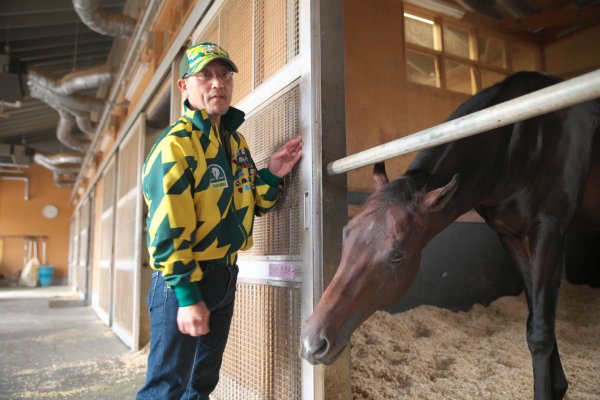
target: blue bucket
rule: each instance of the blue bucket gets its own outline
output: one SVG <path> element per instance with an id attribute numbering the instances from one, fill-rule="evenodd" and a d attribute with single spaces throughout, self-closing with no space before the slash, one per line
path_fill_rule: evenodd
<path id="1" fill-rule="evenodd" d="M 41 286 L 49 286 L 52 284 L 53 278 L 53 266 L 51 265 L 41 265 L 38 270 L 38 274 L 39 282 Z"/>

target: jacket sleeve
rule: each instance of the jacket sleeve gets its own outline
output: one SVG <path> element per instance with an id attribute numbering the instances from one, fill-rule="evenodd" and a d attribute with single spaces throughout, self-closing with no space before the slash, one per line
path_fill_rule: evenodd
<path id="1" fill-rule="evenodd" d="M 268 168 L 265 168 L 258 170 L 255 182 L 256 198 L 255 213 L 258 217 L 264 215 L 275 206 L 283 189 L 283 179 L 275 175 L 268 170 Z"/>
<path id="2" fill-rule="evenodd" d="M 283 189 L 283 179 L 275 175 L 266 168 L 258 170 L 253 160 L 251 158 L 251 162 L 255 171 L 257 171 L 254 182 L 255 188 L 255 204 L 254 213 L 258 216 L 263 216 L 275 206 Z M 238 134 L 241 140 L 240 147 L 246 149 L 250 155 L 250 152 L 248 145 L 244 137 L 238 132 Z"/>
<path id="3" fill-rule="evenodd" d="M 143 185 L 144 197 L 149 209 L 147 224 L 147 241 L 152 269 L 160 270 L 164 279 L 175 292 L 180 307 L 186 306 L 202 302 L 202 296 L 196 282 L 202 278 L 202 272 L 192 253 L 192 241 L 196 227 L 196 214 L 192 195 L 193 175 L 186 160 L 186 154 L 190 154 L 190 145 L 185 138 L 170 135 L 166 135 L 154 148 L 146 161 L 143 171 Z"/>

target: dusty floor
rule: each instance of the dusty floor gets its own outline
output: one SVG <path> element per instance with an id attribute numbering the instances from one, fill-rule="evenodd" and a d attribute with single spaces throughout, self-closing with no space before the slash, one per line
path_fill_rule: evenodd
<path id="1" fill-rule="evenodd" d="M 517 297 L 502 297 L 486 307 L 477 305 L 467 312 L 454 312 L 430 306 L 422 306 L 400 314 L 376 313 L 354 333 L 351 344 L 353 393 L 355 400 L 414 399 L 439 399 L 516 400 L 533 398 L 531 360 L 525 339 L 525 322 L 528 314 L 525 299 L 522 295 Z M 557 321 L 557 338 L 562 361 L 569 384 L 566 400 L 585 400 L 600 399 L 600 290 L 563 283 L 561 288 Z"/>
<path id="2" fill-rule="evenodd" d="M 1 400 L 32 399 L 46 400 L 63 399 L 107 400 L 133 399 L 136 391 L 143 381 L 144 377 L 146 355 L 130 352 L 108 327 L 101 322 L 90 307 L 85 307 L 65 287 L 49 287 L 47 288 L 21 289 L 0 288 L 0 396 Z"/>
<path id="3" fill-rule="evenodd" d="M 352 380 L 355 400 L 416 399 L 520 400 L 532 398 L 531 362 L 525 339 L 526 304 L 523 295 L 498 299 L 488 307 L 476 305 L 470 311 L 457 313 L 436 307 L 424 306 L 396 315 L 379 312 L 362 325 L 353 336 L 351 349 L 353 360 Z M 61 288 L 36 288 L 29 291 L 0 288 L 0 400 L 33 399 L 47 400 L 64 399 L 109 400 L 133 399 L 144 378 L 146 356 L 143 352 L 131 353 L 97 317 L 91 307 L 84 307 Z M 563 363 L 570 384 L 566 400 L 584 400 L 600 399 L 600 306 L 600 290 L 563 283 L 561 290 L 557 326 L 557 335 Z"/>

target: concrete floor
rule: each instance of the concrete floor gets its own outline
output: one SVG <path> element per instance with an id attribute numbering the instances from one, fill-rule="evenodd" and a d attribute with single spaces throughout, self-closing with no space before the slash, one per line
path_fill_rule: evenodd
<path id="1" fill-rule="evenodd" d="M 147 355 L 142 352 L 132 352 L 100 321 L 91 307 L 85 307 L 70 289 L 64 285 L 29 289 L 0 287 L 0 400 L 27 399 L 61 399 L 116 400 L 133 399 L 137 390 L 143 384 Z"/>

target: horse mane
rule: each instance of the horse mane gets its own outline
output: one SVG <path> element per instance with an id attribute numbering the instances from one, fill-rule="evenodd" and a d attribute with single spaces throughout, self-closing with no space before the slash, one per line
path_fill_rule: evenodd
<path id="1" fill-rule="evenodd" d="M 447 119 L 447 121 L 461 117 L 491 106 L 514 97 L 535 91 L 562 81 L 560 78 L 540 72 L 530 71 L 521 71 L 512 75 L 490 87 L 483 90 L 472 96 L 460 105 Z"/>
<path id="2" fill-rule="evenodd" d="M 368 212 L 369 208 L 373 211 L 387 207 L 395 203 L 400 204 L 408 210 L 411 211 L 416 211 L 416 202 L 414 201 L 419 190 L 413 177 L 404 175 L 396 179 L 375 192 L 370 196 L 365 205 L 364 212 Z"/>

